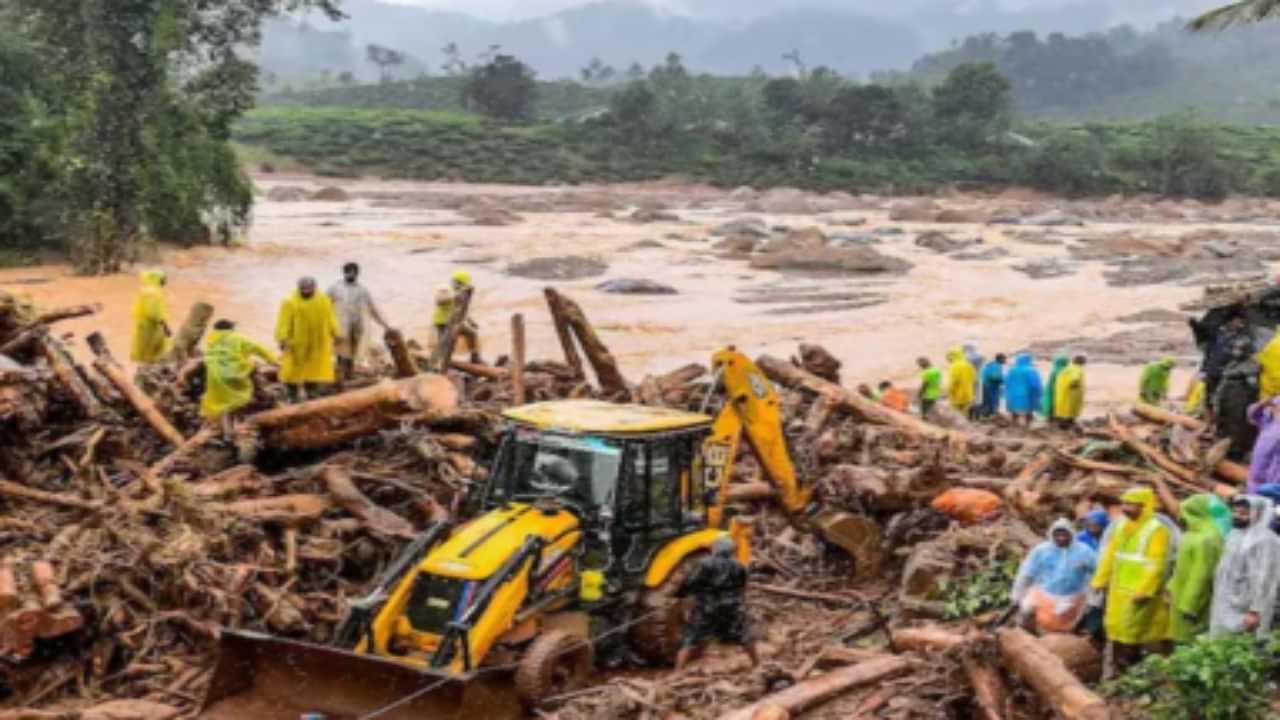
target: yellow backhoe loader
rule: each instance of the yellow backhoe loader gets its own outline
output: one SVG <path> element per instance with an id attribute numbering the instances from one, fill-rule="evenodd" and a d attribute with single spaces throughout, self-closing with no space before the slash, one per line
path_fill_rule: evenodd
<path id="1" fill-rule="evenodd" d="M 794 520 L 851 552 L 865 544 L 867 532 L 878 532 L 870 521 L 813 507 L 810 489 L 799 484 L 783 432 L 779 398 L 772 384 L 748 358 L 730 347 L 712 358 L 717 382 L 726 392 L 718 417 L 651 407 L 588 401 L 547 402 L 507 410 L 507 427 L 483 496 L 484 513 L 454 529 L 436 524 L 409 545 L 368 596 L 355 604 L 329 647 L 238 631 L 223 631 L 218 662 L 199 719 L 295 720 L 313 714 L 326 720 L 388 720 L 519 717 L 525 708 L 576 688 L 591 672 L 592 644 L 624 642 L 652 662 L 670 662 L 679 648 L 686 607 L 674 597 L 675 589 L 713 542 L 727 531 L 737 542 L 740 560 L 749 560 L 751 527 L 725 515 L 725 489 L 741 439 L 745 437 Z"/>

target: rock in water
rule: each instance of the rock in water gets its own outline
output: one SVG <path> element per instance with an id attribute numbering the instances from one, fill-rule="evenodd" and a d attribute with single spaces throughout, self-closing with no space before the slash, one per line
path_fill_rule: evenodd
<path id="1" fill-rule="evenodd" d="M 575 280 L 603 275 L 608 269 L 608 264 L 596 257 L 572 256 L 555 256 L 538 258 L 522 262 L 510 264 L 506 270 L 507 275 L 542 280 Z"/>
<path id="2" fill-rule="evenodd" d="M 349 193 L 339 187 L 331 186 L 327 186 L 310 195 L 310 199 L 314 201 L 337 202 L 345 202 L 351 199 Z"/>
<path id="3" fill-rule="evenodd" d="M 673 287 L 647 279 L 635 278 L 619 278 L 605 281 L 596 285 L 596 289 L 605 293 L 637 295 L 673 295 L 679 292 Z"/>

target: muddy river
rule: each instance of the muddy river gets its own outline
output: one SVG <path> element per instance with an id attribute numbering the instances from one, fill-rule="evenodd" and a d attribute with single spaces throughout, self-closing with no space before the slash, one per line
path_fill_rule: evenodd
<path id="1" fill-rule="evenodd" d="M 1055 200 L 1023 194 L 946 197 L 941 207 L 985 211 L 982 222 L 911 222 L 890 220 L 894 199 L 845 197 L 816 211 L 770 212 L 746 194 L 688 185 L 661 184 L 571 189 L 434 184 L 369 180 L 340 181 L 333 200 L 308 199 L 335 180 L 275 175 L 255 178 L 262 193 L 251 232 L 235 247 L 164 251 L 153 263 L 169 271 L 169 300 L 179 318 L 191 302 L 204 299 L 260 340 L 270 340 L 277 306 L 301 275 L 315 275 L 323 288 L 338 279 L 343 262 L 356 260 L 385 315 L 408 334 L 426 344 L 434 290 L 458 267 L 470 270 L 479 288 L 472 309 L 483 330 L 487 357 L 507 351 L 511 314 L 525 314 L 531 357 L 558 357 L 559 351 L 540 290 L 552 282 L 581 303 L 631 379 L 706 358 L 728 343 L 751 353 L 792 354 L 798 341 L 821 343 L 843 360 L 845 384 L 891 379 L 914 386 L 914 358 L 926 354 L 940 363 L 947 348 L 972 341 L 987 355 L 1031 347 L 1072 351 L 1085 339 L 1106 339 L 1124 331 L 1140 340 L 1149 333 L 1190 354 L 1189 334 L 1174 316 L 1161 324 L 1133 325 L 1120 319 L 1146 309 L 1174 311 L 1203 292 L 1195 283 L 1175 282 L 1122 287 L 1108 283 L 1106 263 L 1073 258 L 1068 247 L 1090 237 L 1119 233 L 1159 239 L 1205 230 L 1239 233 L 1245 220 L 1196 216 L 1197 206 L 1184 208 L 1166 220 L 1091 220 L 1082 226 L 1029 227 L 986 222 L 999 207 L 1032 203 L 1052 208 Z M 743 216 L 757 219 L 776 237 L 798 228 L 818 227 L 835 243 L 874 245 L 875 251 L 913 264 L 906 274 L 843 274 L 752 269 L 747 257 L 727 256 L 710 231 Z M 96 278 L 74 277 L 66 267 L 51 266 L 0 271 L 0 287 L 28 294 L 43 306 L 97 301 L 105 307 L 99 316 L 58 326 L 65 332 L 104 331 L 120 356 L 127 355 L 130 305 L 137 285 L 133 274 Z M 1094 363 L 1089 370 L 1089 410 L 1098 413 L 1132 399 L 1145 346 L 1107 348 L 1109 362 Z M 539 258 L 568 256 L 596 259 L 606 268 L 594 276 L 549 281 L 508 274 L 509 266 Z M 678 294 L 646 296 L 608 294 L 595 288 L 602 280 L 648 279 L 673 287 Z M 941 254 L 914 241 L 934 229 L 967 241 L 982 240 L 975 253 Z M 1053 260 L 1069 266 L 1070 275 L 1036 280 L 1016 267 Z M 477 225 L 484 212 L 513 210 L 516 216 L 509 225 Z M 1250 233 L 1277 230 L 1256 212 L 1247 222 Z M 653 222 L 632 219 L 637 207 L 661 210 Z M 1185 362 L 1173 382 L 1180 393 L 1192 367 Z M 1259 260 L 1258 274 L 1274 269 Z M 566 263 L 570 271 L 593 263 Z"/>

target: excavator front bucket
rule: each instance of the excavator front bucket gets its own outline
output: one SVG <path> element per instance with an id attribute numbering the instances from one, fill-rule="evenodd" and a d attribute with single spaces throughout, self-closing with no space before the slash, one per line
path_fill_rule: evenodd
<path id="1" fill-rule="evenodd" d="M 392 660 L 252 633 L 224 630 L 221 636 L 218 661 L 198 720 L 298 720 L 311 714 L 329 720 L 358 720 L 369 716 L 385 720 L 459 720 L 474 718 L 504 720 L 523 717 L 509 676 L 486 672 L 464 676 L 420 671 Z"/>

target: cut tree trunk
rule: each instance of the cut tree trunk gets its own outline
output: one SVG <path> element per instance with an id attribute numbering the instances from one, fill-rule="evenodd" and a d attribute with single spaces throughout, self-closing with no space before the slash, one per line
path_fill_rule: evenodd
<path id="1" fill-rule="evenodd" d="M 915 652 L 928 655 L 949 652 L 966 646 L 974 642 L 975 638 L 971 636 L 960 634 L 946 628 L 923 626 L 925 627 L 902 628 L 893 630 L 892 635 L 895 648 L 901 652 Z"/>
<path id="2" fill-rule="evenodd" d="M 403 335 L 398 329 L 388 328 L 384 334 L 384 343 L 395 366 L 395 376 L 400 379 L 410 378 L 418 373 L 418 368 L 406 343 Z"/>
<path id="3" fill-rule="evenodd" d="M 511 354 L 509 367 L 511 375 L 512 395 L 512 403 L 517 406 L 524 405 L 527 401 L 526 388 L 524 378 L 524 368 L 526 360 L 526 342 L 524 316 L 518 313 L 511 317 Z"/>
<path id="4" fill-rule="evenodd" d="M 94 367 L 105 375 L 130 404 L 166 441 L 176 446 L 184 445 L 186 439 L 169 421 L 150 398 L 138 388 L 127 376 L 124 370 L 114 359 L 102 335 L 95 332 L 88 336 L 87 342 L 95 356 Z"/>
<path id="5" fill-rule="evenodd" d="M 411 523 L 392 512 L 376 504 L 361 492 L 346 473 L 335 467 L 330 466 L 323 470 L 321 476 L 331 496 L 338 505 L 359 519 L 366 527 L 383 534 L 408 540 L 416 536 L 415 530 Z"/>
<path id="6" fill-rule="evenodd" d="M 1192 431 L 1201 431 L 1206 429 L 1206 424 L 1201 420 L 1169 411 L 1159 407 L 1138 401 L 1133 408 L 1134 414 L 1144 419 L 1164 425 L 1178 425 Z"/>
<path id="7" fill-rule="evenodd" d="M 87 418 L 95 419 L 103 415 L 104 407 L 88 386 L 77 370 L 74 360 L 61 342 L 45 333 L 40 339 L 41 350 L 59 384 L 65 393 Z"/>
<path id="8" fill-rule="evenodd" d="M 172 346 L 165 361 L 181 364 L 193 357 L 213 318 L 214 310 L 213 306 L 204 302 L 196 302 L 191 307 L 178 331 L 174 336 Z"/>
<path id="9" fill-rule="evenodd" d="M 962 662 L 970 684 L 974 688 L 975 697 L 983 720 L 1004 720 L 1008 694 L 1008 690 L 999 672 L 983 659 L 973 655 L 967 655 Z"/>
<path id="10" fill-rule="evenodd" d="M 568 366 L 572 372 L 572 378 L 585 381 L 586 377 L 583 363 L 574 340 L 572 330 L 563 313 L 558 313 L 555 298 L 560 297 L 549 288 L 544 291 L 551 313 L 554 327 Z"/>
<path id="11" fill-rule="evenodd" d="M 1005 666 L 1024 681 L 1033 687 L 1042 699 L 1065 720 L 1109 720 L 1111 716 L 1105 701 L 1089 689 L 1074 675 L 1070 672 L 1062 661 L 1032 635 L 1020 629 L 1006 629 L 996 635 Z"/>
<path id="12" fill-rule="evenodd" d="M 448 379 L 442 375 L 424 374 L 398 381 L 384 381 L 372 386 L 329 397 L 266 411 L 250 416 L 246 422 L 246 429 L 256 434 L 265 447 L 282 450 L 308 450 L 329 447 L 393 427 L 406 420 L 428 421 L 440 414 L 448 414 L 457 407 L 459 400 L 458 391 Z"/>
<path id="13" fill-rule="evenodd" d="M 443 335 L 432 353 L 429 369 L 433 372 L 443 373 L 447 371 L 451 362 L 458 337 L 461 328 L 468 318 L 469 307 L 473 292 L 473 288 L 465 288 L 455 296 L 451 315 Z"/>
<path id="14" fill-rule="evenodd" d="M 1174 461 L 1155 447 L 1138 439 L 1131 430 L 1119 422 L 1115 417 L 1111 415 L 1108 419 L 1108 429 L 1112 435 L 1150 462 L 1178 479 L 1197 487 L 1206 492 L 1211 489 L 1199 486 L 1197 473 L 1193 470 Z"/>
<path id="15" fill-rule="evenodd" d="M 581 308 L 575 301 L 559 293 L 553 288 L 545 288 L 544 293 L 557 327 L 563 326 L 571 329 L 593 369 L 604 394 L 609 397 L 629 397 L 629 387 L 619 370 L 616 360 L 598 335 Z"/>
<path id="16" fill-rule="evenodd" d="M 768 696 L 749 706 L 721 715 L 719 720 L 752 720 L 762 708 L 777 707 L 792 715 L 802 712 L 858 687 L 880 682 L 906 674 L 913 668 L 913 663 L 904 657 L 888 656 L 883 658 L 835 670 L 815 678 L 803 681 L 785 690 Z"/>

